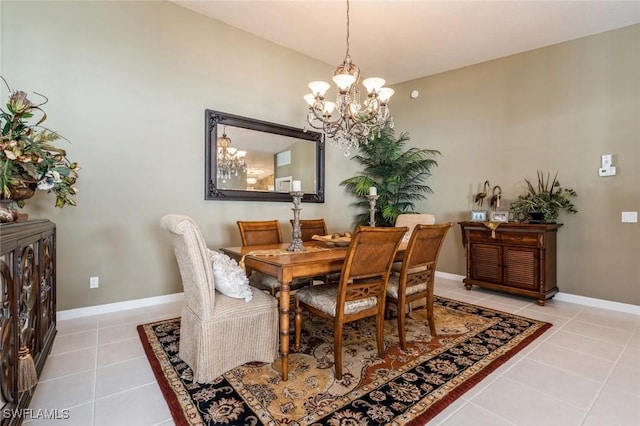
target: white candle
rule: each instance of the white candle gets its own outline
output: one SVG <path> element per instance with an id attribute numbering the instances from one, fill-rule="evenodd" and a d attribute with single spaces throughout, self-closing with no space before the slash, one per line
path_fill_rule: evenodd
<path id="1" fill-rule="evenodd" d="M 373 186 L 369 188 L 369 195 L 374 196 L 378 195 L 377 194 L 377 188 Z"/>
<path id="2" fill-rule="evenodd" d="M 301 181 L 297 180 L 293 180 L 295 181 L 292 181 L 292 191 L 295 192 L 300 192 L 301 190 Z"/>

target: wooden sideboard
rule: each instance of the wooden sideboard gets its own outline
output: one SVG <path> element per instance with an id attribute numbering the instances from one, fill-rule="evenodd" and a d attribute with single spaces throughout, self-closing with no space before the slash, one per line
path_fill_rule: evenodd
<path id="1" fill-rule="evenodd" d="M 536 298 L 539 305 L 543 306 L 548 298 L 552 297 L 559 291 L 556 282 L 556 236 L 561 224 L 500 223 L 494 231 L 483 222 L 460 222 L 463 244 L 466 250 L 466 277 L 463 281 L 468 291 L 474 285 L 524 296 Z"/>
<path id="2" fill-rule="evenodd" d="M 39 377 L 56 335 L 56 225 L 48 220 L 32 220 L 28 221 L 0 224 L 0 283 L 2 292 L 0 310 L 0 380 L 0 400 L 1 408 L 0 424 L 5 425 L 21 424 L 23 419 L 11 413 L 19 413 L 21 409 L 28 407 L 33 391 L 18 392 L 18 353 L 20 346 L 28 347 Z"/>

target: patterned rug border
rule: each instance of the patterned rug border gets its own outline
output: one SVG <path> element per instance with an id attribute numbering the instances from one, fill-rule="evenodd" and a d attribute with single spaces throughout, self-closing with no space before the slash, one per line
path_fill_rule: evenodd
<path id="1" fill-rule="evenodd" d="M 426 424 L 440 413 L 448 406 L 483 380 L 489 375 L 530 344 L 553 325 L 550 323 L 466 302 L 436 296 L 436 298 L 446 302 L 451 302 L 480 308 L 484 310 L 508 315 L 513 317 L 520 318 L 540 324 L 537 328 L 513 347 L 492 361 L 459 386 L 452 390 L 443 398 L 431 405 L 428 410 L 406 423 L 407 426 L 418 426 Z M 190 426 L 178 393 L 178 389 L 173 390 L 164 372 L 164 367 L 156 355 L 144 327 L 179 320 L 180 316 L 175 318 L 166 319 L 138 325 L 137 330 L 146 355 L 159 386 L 171 413 L 176 426 Z M 167 368 L 173 368 L 170 364 Z"/>

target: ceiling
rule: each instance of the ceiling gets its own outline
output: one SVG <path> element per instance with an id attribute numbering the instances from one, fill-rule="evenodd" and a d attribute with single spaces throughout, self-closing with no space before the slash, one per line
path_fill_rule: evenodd
<path id="1" fill-rule="evenodd" d="M 363 77 L 378 76 L 385 78 L 388 84 L 394 84 L 610 30 L 640 23 L 640 0 L 628 1 L 565 1 L 477 0 L 473 1 L 441 0 L 350 0 L 350 53 L 354 63 L 360 67 Z M 341 63 L 346 51 L 346 0 L 298 0 L 278 1 L 266 0 L 244 1 L 206 0 L 190 1 L 174 0 L 175 3 L 293 50 L 335 66 Z M 318 76 L 326 80 L 328 76 Z"/>

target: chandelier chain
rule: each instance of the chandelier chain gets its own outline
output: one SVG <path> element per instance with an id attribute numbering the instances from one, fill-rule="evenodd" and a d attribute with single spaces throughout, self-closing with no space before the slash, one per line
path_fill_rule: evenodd
<path id="1" fill-rule="evenodd" d="M 350 5 L 349 0 L 347 0 L 347 4 L 346 23 L 347 28 L 346 35 L 346 53 L 345 57 L 349 56 L 350 46 L 349 40 L 350 38 Z"/>

